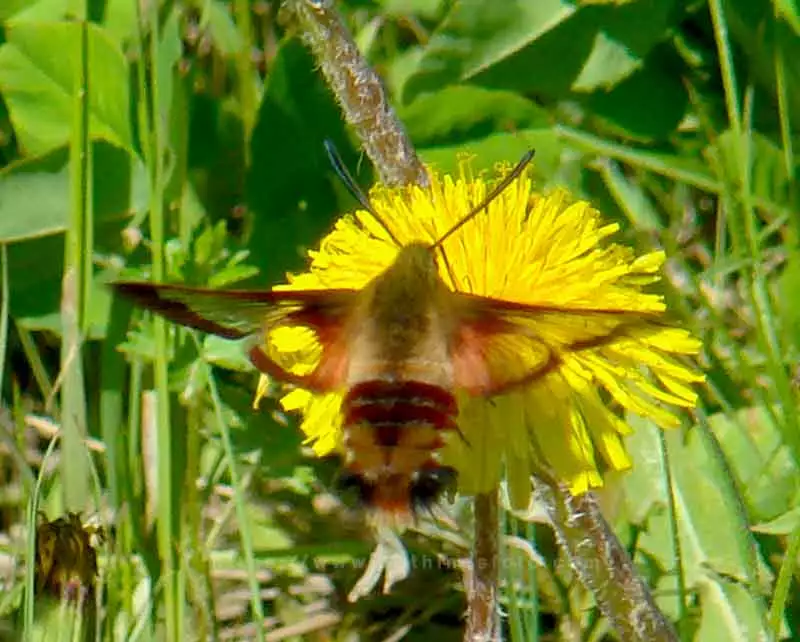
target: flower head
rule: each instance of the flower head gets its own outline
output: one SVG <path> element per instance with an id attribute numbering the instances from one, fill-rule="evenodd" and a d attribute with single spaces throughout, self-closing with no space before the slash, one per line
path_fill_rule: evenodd
<path id="1" fill-rule="evenodd" d="M 703 378 L 678 359 L 697 352 L 701 345 L 684 330 L 663 324 L 657 318 L 666 309 L 662 297 L 642 289 L 656 280 L 665 255 L 660 250 L 637 257 L 631 249 L 608 241 L 619 225 L 603 223 L 598 212 L 585 202 L 571 200 L 563 190 L 546 196 L 533 192 L 530 179 L 524 175 L 513 182 L 480 213 L 442 243 L 446 260 L 439 261 L 440 278 L 453 290 L 552 310 L 533 326 L 544 344 L 558 351 L 558 365 L 526 384 L 489 399 L 458 391 L 460 439 L 450 439 L 443 450 L 443 462 L 459 471 L 459 489 L 468 494 L 487 491 L 497 485 L 505 468 L 514 505 L 524 506 L 530 494 L 530 475 L 544 466 L 577 493 L 602 484 L 601 469 L 623 470 L 631 464 L 621 438 L 629 429 L 619 415 L 620 409 L 647 416 L 664 428 L 678 425 L 678 418 L 665 405 L 689 408 L 697 401 L 691 384 Z M 458 179 L 431 173 L 431 187 L 375 188 L 370 195 L 373 208 L 391 228 L 391 236 L 370 213 L 360 210 L 341 219 L 311 255 L 309 271 L 289 276 L 288 290 L 362 288 L 391 265 L 399 252 L 392 236 L 404 245 L 417 240 L 432 244 L 484 199 L 491 185 L 463 169 Z M 320 395 L 296 388 L 281 399 L 284 409 L 302 412 L 302 428 L 319 456 L 342 449 L 341 405 L 345 391 Z M 283 328 L 272 336 L 270 350 L 292 355 L 292 369 L 299 374 L 310 370 L 319 352 L 312 333 L 301 328 Z M 593 343 L 584 341 L 586 336 L 609 334 L 596 310 L 642 319 L 634 331 Z M 526 360 L 535 358 L 521 346 L 516 350 L 512 342 L 503 353 L 511 356 L 507 367 L 525 369 Z M 265 378 L 257 396 L 264 395 Z"/>

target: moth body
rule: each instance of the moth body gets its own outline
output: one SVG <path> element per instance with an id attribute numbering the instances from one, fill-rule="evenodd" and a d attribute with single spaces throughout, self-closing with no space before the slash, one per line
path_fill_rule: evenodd
<path id="1" fill-rule="evenodd" d="M 456 429 L 457 404 L 453 393 L 454 378 L 449 346 L 450 323 L 448 309 L 451 292 L 439 277 L 432 250 L 427 246 L 416 243 L 404 247 L 393 264 L 364 289 L 355 324 L 360 339 L 352 347 L 346 380 L 348 389 L 342 405 L 345 458 L 344 484 L 355 488 L 364 504 L 394 521 L 404 521 L 421 505 L 427 505 L 437 498 L 443 489 L 455 481 L 455 471 L 438 463 L 438 451 L 444 444 L 447 433 Z"/>

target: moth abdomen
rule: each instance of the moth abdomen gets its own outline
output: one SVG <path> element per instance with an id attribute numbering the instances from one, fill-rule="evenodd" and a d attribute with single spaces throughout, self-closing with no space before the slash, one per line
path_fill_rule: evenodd
<path id="1" fill-rule="evenodd" d="M 453 485 L 456 471 L 439 463 L 436 452 L 445 444 L 446 433 L 457 430 L 456 418 L 458 410 L 454 395 L 443 387 L 417 381 L 392 381 L 376 379 L 353 385 L 343 401 L 343 426 L 347 473 L 344 484 L 356 489 L 362 502 L 379 513 L 389 514 L 401 519 L 407 519 L 419 508 L 433 504 L 445 489 Z"/>

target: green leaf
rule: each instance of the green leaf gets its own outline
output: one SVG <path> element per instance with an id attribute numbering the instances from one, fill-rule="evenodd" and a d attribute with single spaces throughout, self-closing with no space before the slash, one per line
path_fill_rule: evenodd
<path id="1" fill-rule="evenodd" d="M 7 166 L 0 174 L 3 187 L 0 197 L 0 243 L 13 243 L 64 232 L 68 224 L 69 212 L 69 191 L 68 154 L 66 149 L 59 149 L 39 157 L 29 159 Z M 95 171 L 93 184 L 94 222 L 121 221 L 136 211 L 143 210 L 147 205 L 148 194 L 147 179 L 144 167 L 120 150 L 104 143 L 95 143 L 92 148 Z"/>
<path id="2" fill-rule="evenodd" d="M 465 85 L 446 87 L 438 92 L 421 96 L 410 105 L 400 110 L 399 114 L 409 134 L 418 146 L 426 147 L 485 137 L 496 132 L 538 127 L 545 128 L 549 126 L 549 119 L 545 111 L 534 103 L 515 93 Z"/>
<path id="3" fill-rule="evenodd" d="M 633 416 L 629 422 L 633 430 L 625 439 L 626 449 L 634 461 L 632 469 L 626 473 L 624 478 L 627 513 L 632 523 L 636 525 L 644 525 L 649 515 L 656 510 L 662 510 L 666 505 L 666 476 L 660 451 L 661 445 L 658 429 L 650 423 Z"/>
<path id="4" fill-rule="evenodd" d="M 697 632 L 692 639 L 697 642 L 729 642 L 735 640 L 768 640 L 772 637 L 764 626 L 763 605 L 751 589 L 739 583 L 720 578 L 707 578 L 700 584 L 700 597 L 701 615 Z"/>
<path id="5" fill-rule="evenodd" d="M 69 214 L 68 154 L 64 148 L 39 158 L 31 159 L 7 167 L 1 176 L 3 188 L 0 192 L 0 242 L 9 244 L 9 268 L 15 277 L 11 280 L 11 316 L 27 329 L 45 329 L 60 333 L 59 303 L 63 262 L 63 233 L 66 228 Z M 99 255 L 121 251 L 121 233 L 134 212 L 145 209 L 148 202 L 148 184 L 145 169 L 123 150 L 102 142 L 92 144 L 94 224 L 95 248 Z M 108 297 L 104 287 L 97 283 L 92 297 L 93 305 L 90 320 L 90 336 L 102 336 L 108 309 Z"/>
<path id="6" fill-rule="evenodd" d="M 68 5 L 70 0 L 4 0 L 0 5 L 0 21 L 10 20 L 12 18 L 16 21 L 28 20 L 32 21 L 51 20 L 56 20 L 62 18 L 67 10 Z"/>
<path id="7" fill-rule="evenodd" d="M 106 31 L 119 43 L 123 46 L 132 41 L 138 36 L 138 28 L 137 7 L 135 3 L 116 0 L 112 0 L 105 3 L 103 18 L 103 25 Z"/>
<path id="8" fill-rule="evenodd" d="M 252 261 L 260 269 L 262 282 L 273 283 L 284 279 L 286 271 L 299 269 L 306 265 L 305 249 L 316 244 L 340 210 L 331 179 L 331 167 L 324 148 L 325 138 L 333 141 L 351 170 L 355 170 L 358 158 L 350 149 L 338 107 L 318 74 L 316 63 L 300 42 L 289 40 L 282 45 L 275 59 L 259 111 L 259 118 L 252 137 L 252 165 L 247 177 L 248 204 L 254 215 L 250 246 Z"/>
<path id="9" fill-rule="evenodd" d="M 587 98 L 586 105 L 591 112 L 613 131 L 629 138 L 644 140 L 665 140 L 675 132 L 684 117 L 689 106 L 689 97 L 680 73 L 675 71 L 683 66 L 672 50 L 661 55 L 651 54 L 644 62 L 624 78 L 620 77 L 618 82 L 606 92 L 596 91 Z"/>
<path id="10" fill-rule="evenodd" d="M 56 22 L 16 22 L 7 26 L 7 42 L 0 47 L 0 89 L 7 104 L 18 141 L 26 154 L 40 155 L 67 143 L 72 121 L 76 43 L 81 34 L 78 23 Z M 128 65 L 116 42 L 99 26 L 88 24 L 90 137 L 111 142 L 133 153 L 129 113 Z"/>
<path id="11" fill-rule="evenodd" d="M 785 7 L 776 6 L 771 2 L 754 2 L 750 0 L 729 0 L 725 4 L 725 16 L 728 26 L 730 44 L 739 51 L 746 52 L 746 59 L 748 82 L 756 89 L 771 97 L 775 97 L 778 85 L 776 74 L 776 61 L 779 55 L 783 58 L 783 88 L 787 100 L 784 109 L 789 122 L 796 123 L 800 118 L 800 65 L 795 64 L 800 54 L 800 40 L 796 33 L 793 20 L 788 16 L 795 12 L 791 7 L 788 14 L 783 14 L 786 21 L 774 21 L 775 12 Z M 773 106 L 763 115 L 768 118 L 774 117 Z"/>
<path id="12" fill-rule="evenodd" d="M 776 535 L 789 535 L 796 530 L 800 523 L 800 506 L 796 506 L 785 513 L 769 521 L 753 525 L 751 529 L 755 532 Z"/>
<path id="13" fill-rule="evenodd" d="M 577 11 L 573 4 L 559 0 L 544 0 L 540 2 L 528 2 L 521 0 L 488 3 L 477 0 L 455 3 L 451 11 L 429 42 L 418 73 L 407 82 L 405 97 L 419 93 L 436 90 L 445 85 L 464 81 L 521 51 L 566 20 Z"/>
<path id="14" fill-rule="evenodd" d="M 663 433 L 668 451 L 682 560 L 681 567 L 688 588 L 695 589 L 703 583 L 709 570 L 747 583 L 758 575 L 753 567 L 754 555 L 745 522 L 726 471 L 702 436 L 701 429 L 696 427 L 683 436 L 678 430 Z M 670 516 L 667 507 L 665 476 L 658 477 L 661 455 L 657 428 L 648 422 L 633 419 L 634 433 L 627 439 L 637 475 L 628 475 L 625 480 L 630 516 L 640 518 L 646 514 L 645 529 L 639 540 L 639 548 L 658 561 L 660 566 L 668 572 L 676 572 L 676 562 L 670 527 Z M 758 571 L 768 577 L 769 573 L 764 566 Z"/>
<path id="15" fill-rule="evenodd" d="M 645 57 L 656 44 L 665 39 L 673 17 L 673 0 L 641 0 L 620 6 L 580 6 L 556 0 L 536 2 L 513 1 L 488 3 L 474 0 L 457 3 L 431 39 L 417 73 L 406 84 L 406 97 L 469 79 L 476 84 L 526 93 L 532 92 L 557 97 L 573 92 L 589 92 L 611 88 L 640 68 Z"/>
<path id="16" fill-rule="evenodd" d="M 717 414 L 709 418 L 709 425 L 730 468 L 731 473 L 742 493 L 742 499 L 747 508 L 750 520 L 757 523 L 769 521 L 783 515 L 795 504 L 800 493 L 800 475 L 789 448 L 783 442 L 780 431 L 764 407 L 753 407 L 742 409 L 730 415 Z"/>
<path id="17" fill-rule="evenodd" d="M 575 92 L 589 92 L 598 89 L 609 89 L 633 72 L 641 63 L 640 59 L 632 53 L 630 49 L 622 43 L 611 38 L 605 33 L 601 32 L 596 35 L 593 46 L 578 76 L 575 80 L 572 87 Z"/>

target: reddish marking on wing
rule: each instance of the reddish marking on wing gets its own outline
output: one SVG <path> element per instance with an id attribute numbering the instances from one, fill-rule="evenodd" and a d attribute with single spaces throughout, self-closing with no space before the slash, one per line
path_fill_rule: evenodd
<path id="1" fill-rule="evenodd" d="M 231 339 L 240 339 L 250 336 L 259 336 L 259 344 L 269 340 L 269 334 L 278 327 L 306 327 L 313 331 L 322 349 L 320 360 L 313 372 L 303 376 L 291 373 L 268 355 L 261 345 L 257 345 L 249 349 L 249 358 L 256 368 L 278 380 L 317 392 L 327 392 L 341 388 L 347 371 L 348 353 L 346 329 L 358 292 L 354 290 L 271 291 L 265 290 L 215 290 L 174 285 L 156 285 L 147 283 L 119 282 L 111 285 L 116 292 L 176 323 Z"/>
<path id="2" fill-rule="evenodd" d="M 292 373 L 281 366 L 265 354 L 261 346 L 257 345 L 252 347 L 248 353 L 251 362 L 259 371 L 272 377 L 282 382 L 291 384 L 314 391 L 314 388 L 309 385 L 305 385 L 305 377 Z"/>
<path id="3" fill-rule="evenodd" d="M 492 396 L 500 386 L 499 373 L 493 373 L 489 360 L 492 340 L 496 335 L 511 332 L 514 326 L 501 317 L 479 307 L 479 314 L 468 322 L 464 321 L 458 329 L 451 351 L 455 381 L 456 385 L 474 395 Z M 482 299 L 476 303 L 483 303 Z"/>
<path id="4" fill-rule="evenodd" d="M 347 352 L 339 342 L 331 345 L 323 346 L 323 353 L 317 366 L 311 373 L 304 375 L 295 374 L 284 368 L 265 353 L 262 346 L 258 345 L 251 348 L 248 353 L 251 363 L 260 371 L 284 383 L 291 384 L 316 393 L 326 393 L 340 389 L 343 384 L 347 369 Z"/>
<path id="5" fill-rule="evenodd" d="M 468 326 L 461 329 L 457 346 L 452 355 L 455 384 L 472 395 L 489 397 L 499 395 L 530 383 L 556 370 L 562 362 L 555 350 L 539 344 L 540 349 L 546 350 L 546 358 L 522 376 L 510 377 L 505 373 L 493 369 L 489 359 L 489 354 L 493 337 L 490 333 L 483 334 Z"/>
<path id="6" fill-rule="evenodd" d="M 458 305 L 455 332 L 451 341 L 451 355 L 456 386 L 474 395 L 491 396 L 502 394 L 527 385 L 557 370 L 563 363 L 562 355 L 603 347 L 625 338 L 634 337 L 637 330 L 654 325 L 666 325 L 658 313 L 638 312 L 621 309 L 574 309 L 555 306 L 530 305 L 457 292 Z M 582 336 L 569 343 L 551 344 L 535 333 L 536 323 L 551 324 L 563 314 L 564 322 L 580 320 L 586 323 Z M 509 362 L 515 358 L 511 346 L 518 341 L 521 349 L 535 356 L 527 372 L 520 372 L 520 363 Z"/>

